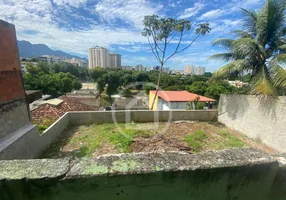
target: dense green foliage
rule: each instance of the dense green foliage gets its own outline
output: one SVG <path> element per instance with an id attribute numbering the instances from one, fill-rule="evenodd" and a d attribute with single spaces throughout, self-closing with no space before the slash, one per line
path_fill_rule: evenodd
<path id="1" fill-rule="evenodd" d="M 42 90 L 43 93 L 52 95 L 54 97 L 70 92 L 73 90 L 78 90 L 82 87 L 81 83 L 78 78 L 70 73 L 72 72 L 80 77 L 79 70 L 75 70 L 74 66 L 68 65 L 64 63 L 52 65 L 45 63 L 38 63 L 37 67 L 29 63 L 26 67 L 26 72 L 24 75 L 24 81 L 25 89 L 30 90 Z M 65 73 L 61 71 L 65 69 Z"/>
<path id="2" fill-rule="evenodd" d="M 286 2 L 278 0 L 266 0 L 264 7 L 259 11 L 250 11 L 242 9 L 245 15 L 245 19 L 244 30 L 237 30 L 233 32 L 236 37 L 235 39 L 218 39 L 213 42 L 214 45 L 223 47 L 229 52 L 214 55 L 210 58 L 232 62 L 217 70 L 215 74 L 216 78 L 223 78 L 242 75 L 246 73 L 251 74 L 248 78 L 252 83 L 251 93 L 266 96 L 276 96 L 281 90 L 281 88 L 286 88 L 286 72 L 282 67 L 286 62 L 286 25 L 285 20 Z"/>
<path id="3" fill-rule="evenodd" d="M 124 92 L 121 94 L 127 96 L 131 94 L 130 93 L 129 89 L 142 89 L 148 94 L 150 90 L 155 90 L 159 72 L 155 71 L 140 72 L 115 69 L 108 69 L 96 68 L 89 71 L 92 78 L 97 83 L 97 87 L 100 92 L 103 92 L 106 87 L 106 92 L 108 96 L 118 93 L 122 88 Z M 161 77 L 161 89 L 175 91 L 186 90 L 193 93 L 205 96 L 219 100 L 220 94 L 237 93 L 242 94 L 246 94 L 249 92 L 249 88 L 246 86 L 239 89 L 229 85 L 227 82 L 220 81 L 216 82 L 211 82 L 209 81 L 213 74 L 208 73 L 204 76 L 196 76 L 174 75 L 163 73 Z M 134 83 L 147 83 L 145 84 L 136 84 Z"/>

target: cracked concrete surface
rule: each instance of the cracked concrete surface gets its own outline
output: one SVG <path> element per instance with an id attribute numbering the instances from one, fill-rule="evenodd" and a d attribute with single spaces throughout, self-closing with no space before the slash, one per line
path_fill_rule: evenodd
<path id="1" fill-rule="evenodd" d="M 189 154 L 180 152 L 150 153 L 118 154 L 101 156 L 94 159 L 87 159 L 85 158 L 73 160 L 63 159 L 46 159 L 24 160 L 20 160 L 0 161 L 0 179 L 10 179 L 14 180 L 21 179 L 30 179 L 53 178 L 60 177 L 64 175 L 70 178 L 76 176 L 93 176 L 107 174 L 134 174 L 149 173 L 161 171 L 177 171 L 203 169 L 219 168 L 244 166 L 264 164 L 273 164 L 278 163 L 276 159 L 257 150 L 249 148 L 243 148 L 239 149 L 231 149 L 220 151 L 212 151 L 196 154 Z"/>

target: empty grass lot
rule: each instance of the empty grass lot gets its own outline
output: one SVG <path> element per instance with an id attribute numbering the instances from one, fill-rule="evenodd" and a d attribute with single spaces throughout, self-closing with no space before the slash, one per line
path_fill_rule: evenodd
<path id="1" fill-rule="evenodd" d="M 108 124 L 72 127 L 68 128 L 62 135 L 57 142 L 52 145 L 41 157 L 48 158 L 71 157 L 95 157 L 100 155 L 118 153 L 140 152 L 163 151 L 182 151 L 190 153 L 196 153 L 209 150 L 220 150 L 230 148 L 251 147 L 261 149 L 268 153 L 272 153 L 273 150 L 257 141 L 252 140 L 218 123 L 192 122 L 183 122 L 173 123 L 161 123 L 155 127 L 153 123 Z"/>

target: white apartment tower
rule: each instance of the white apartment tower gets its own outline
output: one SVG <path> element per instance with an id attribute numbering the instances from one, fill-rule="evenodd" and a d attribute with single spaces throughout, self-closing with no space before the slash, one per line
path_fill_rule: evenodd
<path id="1" fill-rule="evenodd" d="M 204 75 L 205 73 L 205 67 L 196 67 L 196 73 L 194 74 L 199 75 Z"/>
<path id="2" fill-rule="evenodd" d="M 191 65 L 187 65 L 186 67 L 185 65 L 184 73 L 188 75 L 193 75 L 195 73 L 195 69 L 196 67 Z"/>
<path id="3" fill-rule="evenodd" d="M 110 53 L 109 55 L 110 61 L 110 67 L 113 68 L 121 68 L 121 55 L 119 54 L 114 53 Z"/>
<path id="4" fill-rule="evenodd" d="M 89 68 L 91 69 L 96 67 L 105 68 L 110 67 L 110 58 L 109 53 L 107 49 L 102 47 L 96 47 L 94 48 L 90 48 L 88 53 L 89 61 Z"/>

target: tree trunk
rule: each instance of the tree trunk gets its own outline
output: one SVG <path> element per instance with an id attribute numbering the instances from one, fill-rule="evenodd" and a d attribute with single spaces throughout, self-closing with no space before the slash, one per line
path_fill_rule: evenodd
<path id="1" fill-rule="evenodd" d="M 161 76 L 163 68 L 163 64 L 161 64 L 160 69 L 159 75 L 157 83 L 155 95 L 152 103 L 151 110 L 153 110 L 154 104 L 158 93 L 160 84 Z"/>

